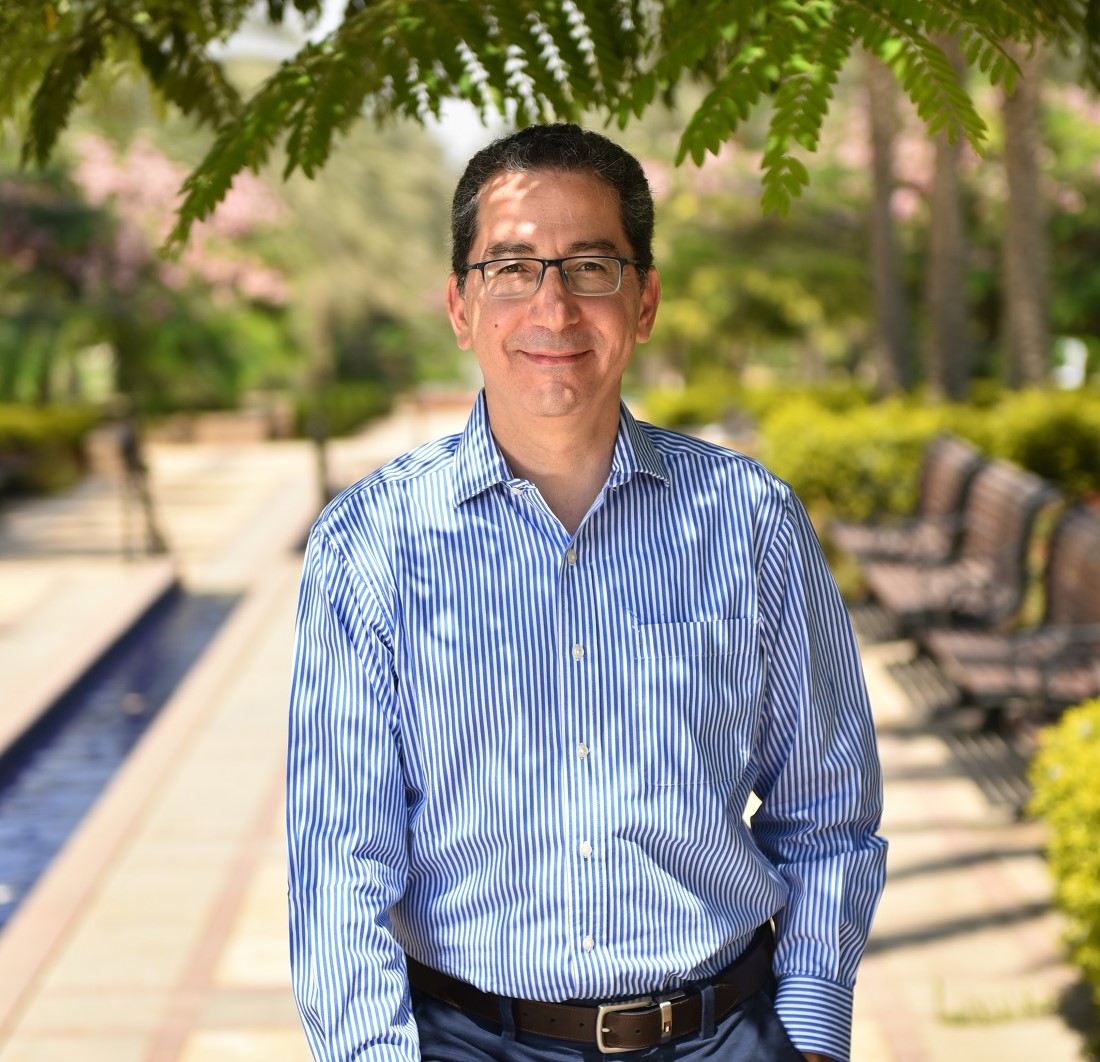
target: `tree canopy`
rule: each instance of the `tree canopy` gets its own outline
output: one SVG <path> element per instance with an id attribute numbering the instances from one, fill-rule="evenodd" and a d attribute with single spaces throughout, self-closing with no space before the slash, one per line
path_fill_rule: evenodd
<path id="1" fill-rule="evenodd" d="M 1100 0 L 817 0 L 445 0 L 348 0 L 339 26 L 321 39 L 307 42 L 245 98 L 224 71 L 218 47 L 238 31 L 254 7 L 249 0 L 4 0 L 0 4 L 0 79 L 0 121 L 15 122 L 25 162 L 45 163 L 89 85 L 126 67 L 139 67 L 162 98 L 217 133 L 207 154 L 188 176 L 172 242 L 185 243 L 192 224 L 215 210 L 239 172 L 259 169 L 280 151 L 288 173 L 314 174 L 331 156 L 337 137 L 365 116 L 380 123 L 400 117 L 424 122 L 452 98 L 472 102 L 484 119 L 498 113 L 519 124 L 596 114 L 623 125 L 657 102 L 670 102 L 689 81 L 707 89 L 681 134 L 678 161 L 714 154 L 755 110 L 770 103 L 767 145 L 761 163 L 764 210 L 784 211 L 810 178 L 799 155 L 815 151 L 838 74 L 854 49 L 863 48 L 886 61 L 932 133 L 943 131 L 982 147 L 985 124 L 937 41 L 950 37 L 990 81 L 1011 86 L 1017 70 L 1005 42 L 1043 40 L 1078 47 L 1093 81 L 1100 70 Z M 262 15 L 270 25 L 283 25 L 292 9 L 313 24 L 324 14 L 325 0 L 266 0 Z"/>

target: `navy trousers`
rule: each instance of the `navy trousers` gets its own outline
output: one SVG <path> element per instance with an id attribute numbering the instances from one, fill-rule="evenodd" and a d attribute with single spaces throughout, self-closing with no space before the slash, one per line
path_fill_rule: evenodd
<path id="1" fill-rule="evenodd" d="M 412 1003 L 420 1037 L 422 1062 L 596 1062 L 616 1056 L 626 1062 L 804 1062 L 803 1056 L 793 1045 L 775 1011 L 770 990 L 764 990 L 749 998 L 716 1025 L 706 1015 L 713 1012 L 713 998 L 709 988 L 703 989 L 703 1026 L 698 1035 L 683 1037 L 660 1046 L 613 1056 L 602 1055 L 595 1047 L 529 1034 L 517 1034 L 504 1013 L 501 1025 L 486 1022 L 412 989 Z"/>

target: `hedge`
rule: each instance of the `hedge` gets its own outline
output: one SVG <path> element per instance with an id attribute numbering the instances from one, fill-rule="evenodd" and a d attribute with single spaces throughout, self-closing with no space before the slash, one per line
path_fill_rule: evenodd
<path id="1" fill-rule="evenodd" d="M 913 512 L 916 504 L 921 463 L 929 441 L 946 426 L 942 410 L 894 401 L 850 410 L 841 414 L 822 409 L 811 400 L 802 398 L 777 408 L 762 424 L 762 457 L 773 471 L 791 484 L 804 503 L 814 508 L 824 501 L 833 516 L 855 521 Z"/>
<path id="2" fill-rule="evenodd" d="M 658 391 L 645 396 L 644 405 L 648 418 L 675 428 L 749 418 L 756 433 L 754 451 L 780 476 L 789 481 L 806 504 L 846 520 L 865 520 L 909 513 L 915 504 L 924 449 L 934 435 L 947 430 L 972 440 L 987 456 L 1005 458 L 1051 481 L 1069 501 L 1100 493 L 1100 393 L 1096 390 L 999 392 L 973 404 L 930 403 L 914 397 L 873 403 L 859 386 L 842 382 L 819 387 L 748 389 L 714 376 L 680 392 Z"/>
<path id="3" fill-rule="evenodd" d="M 1054 902 L 1067 919 L 1066 939 L 1070 958 L 1081 970 L 1096 1003 L 1100 1003 L 1100 817 L 1100 698 L 1070 709 L 1040 734 L 1040 744 L 1029 770 L 1034 793 L 1028 810 L 1047 824 L 1047 858 L 1054 881 Z"/>
<path id="4" fill-rule="evenodd" d="M 390 411 L 395 395 L 383 384 L 371 381 L 348 381 L 329 385 L 320 392 L 312 391 L 298 395 L 295 411 L 295 433 L 300 436 L 315 435 L 320 427 L 327 437 L 337 437 L 351 434 L 366 424 Z M 317 423 L 318 407 L 321 414 L 321 424 Z"/>
<path id="5" fill-rule="evenodd" d="M 1061 391 L 1031 390 L 1006 395 L 1000 403 L 987 413 L 991 449 L 996 453 L 1029 469 L 1055 484 L 1070 498 L 1077 499 L 1100 491 L 1100 393 L 1093 391 Z"/>
<path id="6" fill-rule="evenodd" d="M 96 410 L 88 406 L 52 406 L 0 405 L 0 493 L 37 493 L 63 489 L 77 481 L 85 468 L 85 440 L 99 419 Z"/>

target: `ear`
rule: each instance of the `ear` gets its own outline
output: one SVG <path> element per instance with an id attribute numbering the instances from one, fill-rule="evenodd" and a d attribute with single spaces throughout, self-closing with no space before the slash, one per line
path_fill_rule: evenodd
<path id="1" fill-rule="evenodd" d="M 639 318 L 636 333 L 636 341 L 644 343 L 649 339 L 654 325 L 657 311 L 661 296 L 661 290 L 659 276 L 656 267 L 651 266 L 647 271 L 645 284 L 642 291 L 639 312 Z"/>
<path id="2" fill-rule="evenodd" d="M 449 276 L 446 294 L 447 309 L 450 322 L 456 338 L 457 344 L 460 349 L 467 350 L 472 347 L 472 327 L 469 317 L 469 308 L 465 298 L 458 290 L 458 277 L 453 273 Z"/>

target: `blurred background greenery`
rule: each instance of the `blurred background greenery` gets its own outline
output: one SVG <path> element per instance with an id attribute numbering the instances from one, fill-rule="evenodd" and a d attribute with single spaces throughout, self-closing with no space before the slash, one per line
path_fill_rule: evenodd
<path id="1" fill-rule="evenodd" d="M 332 431 L 347 431 L 385 409 L 395 394 L 429 381 L 453 380 L 460 371 L 440 294 L 447 261 L 445 239 L 451 180 L 436 141 L 412 124 L 382 132 L 361 127 L 316 183 L 299 175 L 283 183 L 273 172 L 238 181 L 231 198 L 178 257 L 160 253 L 184 177 L 210 141 L 188 121 L 156 107 L 144 85 L 122 79 L 106 87 L 73 123 L 54 162 L 43 172 L 19 171 L 11 144 L 0 160 L 0 447 L 9 469 L 8 489 L 32 490 L 64 483 L 55 452 L 32 462 L 28 453 L 54 433 L 72 442 L 73 428 L 126 409 L 153 427 L 173 415 L 256 406 L 283 409 L 285 429 L 304 431 L 316 407 L 328 410 Z M 233 73 L 245 85 L 266 73 L 268 63 L 237 61 Z"/>
<path id="2" fill-rule="evenodd" d="M 685 89 L 669 111 L 654 109 L 616 135 L 645 161 L 658 201 L 657 255 L 665 294 L 656 334 L 637 354 L 627 381 L 630 399 L 653 421 L 712 434 L 761 457 L 798 489 L 815 513 L 861 519 L 911 509 L 922 449 L 934 433 L 950 429 L 1037 471 L 1077 498 L 1100 490 L 1100 194 L 1100 105 L 1083 90 L 1071 61 L 1051 55 L 1024 70 L 1037 107 L 1028 152 L 1042 209 L 1039 241 L 1023 245 L 1040 269 L 1023 289 L 1011 270 L 1012 150 L 1004 135 L 1012 120 L 1002 89 L 969 85 L 993 132 L 985 157 L 933 137 L 871 60 L 855 57 L 837 88 L 809 187 L 786 217 L 761 212 L 759 170 L 770 115 L 765 107 L 702 166 L 673 164 L 683 124 L 700 100 Z M 423 387 L 473 388 L 477 382 L 473 360 L 455 349 L 444 312 L 449 198 L 460 164 L 447 129 L 359 123 L 317 177 L 282 179 L 279 165 L 238 179 L 228 200 L 174 258 L 160 253 L 184 176 L 209 147 L 210 135 L 152 100 L 145 86 L 121 75 L 101 78 L 45 172 L 20 170 L 10 141 L 0 160 L 0 492 L 56 489 L 81 474 L 85 437 L 98 424 L 133 413 L 146 431 L 166 430 L 205 410 L 262 412 L 270 434 L 341 434 L 387 411 L 399 395 Z M 230 75 L 246 91 L 272 69 L 268 60 L 231 60 Z M 1027 321 L 1012 316 L 1023 304 L 1040 323 L 1029 349 L 1019 349 Z"/>

